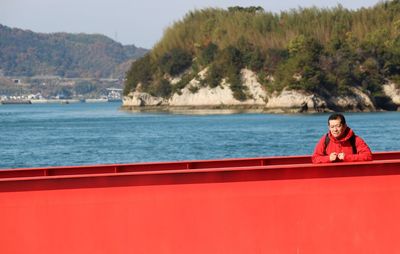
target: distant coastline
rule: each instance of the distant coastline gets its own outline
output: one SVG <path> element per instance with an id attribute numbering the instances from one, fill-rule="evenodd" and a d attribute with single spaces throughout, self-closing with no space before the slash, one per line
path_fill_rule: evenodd
<path id="1" fill-rule="evenodd" d="M 144 106 L 146 107 L 138 106 L 126 106 L 122 105 L 120 110 L 126 111 L 147 113 L 152 112 L 180 114 L 223 114 L 246 113 L 265 113 L 284 114 L 307 113 L 316 113 L 333 112 L 329 110 L 318 112 L 312 112 L 302 111 L 301 108 L 296 107 L 290 108 L 280 107 L 272 108 L 268 108 L 264 105 L 221 105 L 217 106 L 213 105 L 191 106 Z"/>
<path id="2" fill-rule="evenodd" d="M 20 100 L 0 100 L 0 104 L 5 104 L 3 105 L 12 104 L 64 104 L 83 103 L 101 103 L 114 102 L 112 103 L 122 102 L 122 100 L 118 100 L 112 99 L 113 100 L 105 99 L 101 99 L 103 98 L 99 99 L 40 99 Z"/>

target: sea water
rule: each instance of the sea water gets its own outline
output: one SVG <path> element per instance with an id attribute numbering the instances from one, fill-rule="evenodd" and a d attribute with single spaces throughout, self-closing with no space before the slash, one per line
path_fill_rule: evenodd
<path id="1" fill-rule="evenodd" d="M 163 113 L 145 113 L 121 111 L 119 103 L 79 103 L 71 104 L 0 105 L 0 168 L 14 168 L 100 164 L 146 162 L 153 161 L 200 160 L 206 159 L 237 158 L 290 155 L 306 155 L 312 153 L 316 143 L 327 131 L 327 119 L 330 114 L 263 114 L 257 113 L 213 114 L 193 114 L 189 112 L 181 114 Z M 400 151 L 400 143 L 397 139 L 400 133 L 400 112 L 377 112 L 375 113 L 346 113 L 345 115 L 349 126 L 368 143 L 372 151 Z"/>

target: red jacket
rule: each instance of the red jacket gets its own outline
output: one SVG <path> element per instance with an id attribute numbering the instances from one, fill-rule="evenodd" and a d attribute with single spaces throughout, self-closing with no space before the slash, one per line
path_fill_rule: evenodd
<path id="1" fill-rule="evenodd" d="M 371 151 L 367 144 L 366 144 L 362 138 L 355 136 L 355 143 L 357 150 L 357 154 L 353 154 L 352 148 L 351 144 L 349 140 L 352 135 L 355 135 L 353 131 L 348 127 L 344 132 L 343 136 L 337 139 L 329 132 L 330 141 L 326 148 L 326 154 L 324 154 L 324 150 L 326 134 L 320 139 L 315 148 L 312 158 L 312 163 L 330 163 L 329 155 L 334 152 L 338 154 L 342 152 L 345 154 L 343 161 L 347 162 L 356 161 L 368 161 L 372 160 L 372 156 Z"/>

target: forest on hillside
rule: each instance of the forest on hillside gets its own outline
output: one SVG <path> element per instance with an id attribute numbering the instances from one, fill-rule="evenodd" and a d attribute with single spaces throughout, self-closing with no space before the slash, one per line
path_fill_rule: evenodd
<path id="1" fill-rule="evenodd" d="M 359 87 L 377 101 L 386 99 L 382 91 L 382 85 L 390 81 L 400 84 L 400 0 L 379 2 L 374 7 L 349 10 L 339 5 L 334 8 L 302 8 L 276 13 L 267 12 L 260 7 L 243 7 L 237 6 L 226 9 L 210 8 L 190 12 L 181 20 L 176 22 L 166 30 L 162 38 L 147 55 L 133 63 L 126 77 L 124 95 L 135 90 L 140 83 L 140 91 L 167 98 L 185 87 L 191 79 L 195 78 L 201 70 L 208 69 L 206 76 L 202 82 L 202 86 L 217 87 L 224 78 L 229 83 L 235 97 L 240 100 L 246 99 L 246 93 L 241 81 L 240 70 L 244 68 L 250 69 L 257 73 L 259 82 L 263 84 L 267 91 L 280 91 L 285 88 L 309 91 L 325 97 L 351 93 L 351 87 Z M 170 77 L 182 77 L 177 84 L 170 84 Z"/>
<path id="2" fill-rule="evenodd" d="M 144 55 L 148 50 L 132 45 L 125 46 L 103 35 L 95 34 L 91 35 L 87 34 L 55 33 L 48 34 L 42 33 L 37 33 L 27 30 L 7 27 L 0 24 L 0 69 L 3 75 L 8 76 L 22 76 L 26 77 L 35 76 L 57 76 L 69 78 L 123 78 L 132 61 Z"/>

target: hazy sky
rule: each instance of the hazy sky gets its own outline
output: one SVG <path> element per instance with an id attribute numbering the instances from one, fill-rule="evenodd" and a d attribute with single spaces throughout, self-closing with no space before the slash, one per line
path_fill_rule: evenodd
<path id="1" fill-rule="evenodd" d="M 98 33 L 103 34 L 125 45 L 132 44 L 141 47 L 150 48 L 162 37 L 164 30 L 176 21 L 181 20 L 188 11 L 208 7 L 226 8 L 230 6 L 261 6 L 266 11 L 278 13 L 283 10 L 295 9 L 299 7 L 310 7 L 314 6 L 322 8 L 333 7 L 339 4 L 349 9 L 355 9 L 374 6 L 380 0 L 263 0 L 246 0 L 240 1 L 226 0 L 139 0 L 15 0 L 0 0 L 0 24 L 15 28 L 27 29 L 37 32 L 51 33 L 56 32 L 85 33 Z"/>

